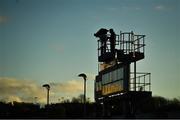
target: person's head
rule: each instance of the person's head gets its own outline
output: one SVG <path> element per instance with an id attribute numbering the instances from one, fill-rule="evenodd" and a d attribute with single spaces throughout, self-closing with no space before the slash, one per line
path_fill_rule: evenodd
<path id="1" fill-rule="evenodd" d="M 108 30 L 111 32 L 109 33 L 113 33 L 114 32 L 113 29 Z"/>

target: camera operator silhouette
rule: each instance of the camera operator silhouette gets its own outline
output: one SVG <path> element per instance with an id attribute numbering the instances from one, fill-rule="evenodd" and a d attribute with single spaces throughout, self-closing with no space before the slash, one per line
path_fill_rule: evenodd
<path id="1" fill-rule="evenodd" d="M 101 54 L 102 56 L 105 52 L 106 54 L 106 46 L 107 48 L 106 43 L 108 39 L 107 34 L 108 30 L 103 28 L 102 28 L 94 34 L 95 37 L 99 37 L 100 38 L 101 46 Z"/>
<path id="2" fill-rule="evenodd" d="M 116 39 L 116 35 L 113 29 L 111 29 L 109 30 L 110 34 L 109 40 L 110 42 L 110 48 L 111 52 L 113 55 L 114 57 L 115 53 L 115 45 Z"/>

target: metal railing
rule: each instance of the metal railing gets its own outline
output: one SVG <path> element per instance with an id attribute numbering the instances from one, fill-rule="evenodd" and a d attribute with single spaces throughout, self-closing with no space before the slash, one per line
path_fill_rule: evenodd
<path id="1" fill-rule="evenodd" d="M 132 32 L 134 31 L 128 32 L 121 32 L 120 30 L 120 38 L 119 36 L 120 42 L 119 40 L 120 44 L 120 50 L 123 50 L 125 54 L 129 54 L 131 52 L 139 52 L 144 53 L 145 48 L 144 50 L 145 42 L 144 44 L 145 35 L 137 35 Z"/>
<path id="2" fill-rule="evenodd" d="M 144 48 L 145 44 L 144 40 L 145 42 L 145 35 L 137 35 L 132 32 L 134 31 L 128 32 L 121 32 L 120 30 L 120 35 L 116 34 L 116 43 L 115 41 L 116 45 L 115 43 L 116 46 L 114 47 L 120 49 L 118 50 L 123 50 L 124 54 L 129 54 L 131 52 L 137 52 L 144 53 L 145 49 Z M 101 41 L 99 38 L 98 43 L 98 56 L 101 56 L 101 48 L 103 47 L 101 43 Z M 104 52 L 110 52 L 110 43 L 109 39 L 107 39 L 106 46 L 106 51 Z M 107 34 L 107 38 L 109 38 L 109 36 L 111 35 Z"/>
<path id="3" fill-rule="evenodd" d="M 134 79 L 134 74 L 132 71 L 130 75 L 130 80 L 129 84 L 130 84 L 129 90 L 132 91 L 151 91 L 151 73 L 142 73 L 144 72 L 140 73 L 142 72 L 137 72 L 136 75 L 136 79 Z M 134 81 L 135 80 L 137 81 Z"/>

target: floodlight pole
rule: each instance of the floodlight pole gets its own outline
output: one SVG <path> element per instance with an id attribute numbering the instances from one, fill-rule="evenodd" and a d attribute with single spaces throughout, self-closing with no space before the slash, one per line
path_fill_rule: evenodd
<path id="1" fill-rule="evenodd" d="M 47 105 L 49 105 L 49 90 L 51 89 L 47 89 Z"/>
<path id="2" fill-rule="evenodd" d="M 86 102 L 86 79 L 84 79 L 84 105 Z"/>
<path id="3" fill-rule="evenodd" d="M 84 78 L 84 116 L 86 116 L 86 78 Z"/>
<path id="4" fill-rule="evenodd" d="M 50 85 L 49 84 L 45 84 L 41 87 L 45 87 L 47 90 L 47 107 L 49 104 L 49 97 Z"/>
<path id="5" fill-rule="evenodd" d="M 84 81 L 84 117 L 86 117 L 86 81 L 87 77 L 86 74 L 82 73 L 77 76 L 82 77 L 83 77 Z"/>

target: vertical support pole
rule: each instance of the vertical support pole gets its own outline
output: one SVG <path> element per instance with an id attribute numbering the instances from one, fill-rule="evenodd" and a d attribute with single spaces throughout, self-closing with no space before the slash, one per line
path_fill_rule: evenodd
<path id="1" fill-rule="evenodd" d="M 125 34 L 125 45 L 126 55 L 127 53 L 128 46 L 126 45 L 128 45 L 127 41 L 128 43 L 128 36 L 129 35 Z"/>
<path id="2" fill-rule="evenodd" d="M 127 46 L 128 46 L 127 49 L 128 50 L 127 52 L 129 55 L 130 50 L 129 52 L 130 48 L 129 50 L 130 44 L 130 34 L 132 33 L 128 33 L 128 37 Z"/>
<path id="3" fill-rule="evenodd" d="M 151 73 L 149 73 L 149 91 L 151 91 Z"/>
<path id="4" fill-rule="evenodd" d="M 121 30 L 120 32 L 120 37 L 119 35 L 120 42 L 119 40 L 120 44 L 120 51 L 122 48 L 122 39 Z"/>
<path id="5" fill-rule="evenodd" d="M 98 44 L 97 52 L 98 50 L 97 55 L 98 53 L 98 61 L 99 63 L 99 58 L 100 54 L 99 49 L 100 51 L 99 44 L 99 39 L 97 42 Z M 98 73 L 100 70 L 99 65 L 100 65 L 98 62 Z"/>
<path id="6" fill-rule="evenodd" d="M 84 79 L 84 117 L 86 117 L 86 79 Z"/>
<path id="7" fill-rule="evenodd" d="M 141 85 L 140 80 L 140 75 L 138 78 L 138 87 L 140 90 Z"/>
<path id="8" fill-rule="evenodd" d="M 133 50 L 134 46 L 133 48 L 134 42 L 134 34 L 132 30 L 131 33 L 131 52 L 133 52 Z"/>
<path id="9" fill-rule="evenodd" d="M 146 36 L 143 36 L 143 53 L 145 53 L 145 49 L 144 46 L 145 48 L 144 37 Z"/>
<path id="10" fill-rule="evenodd" d="M 49 90 L 51 89 L 47 88 L 47 113 L 46 114 L 48 119 L 49 115 Z"/>
<path id="11" fill-rule="evenodd" d="M 144 92 L 146 87 L 145 75 L 144 76 Z"/>
<path id="12" fill-rule="evenodd" d="M 47 105 L 49 105 L 49 89 L 47 89 Z"/>
<path id="13" fill-rule="evenodd" d="M 124 49 L 124 34 L 122 32 L 122 39 L 123 51 Z"/>
<path id="14" fill-rule="evenodd" d="M 100 48 L 99 47 L 99 39 L 98 42 L 98 50 L 97 48 L 98 52 L 98 58 L 100 54 L 99 52 Z"/>
<path id="15" fill-rule="evenodd" d="M 139 38 L 139 34 L 137 37 L 137 52 L 140 52 L 139 48 L 140 50 L 139 46 L 139 43 L 140 39 Z"/>
<path id="16" fill-rule="evenodd" d="M 134 91 L 136 91 L 136 60 L 134 63 Z"/>
<path id="17" fill-rule="evenodd" d="M 136 91 L 136 63 L 135 56 L 136 58 L 135 51 L 136 48 L 135 47 L 134 35 L 133 31 L 131 31 L 132 37 L 132 44 L 134 44 L 133 48 L 134 46 L 133 50 L 134 64 L 134 91 Z"/>
<path id="18" fill-rule="evenodd" d="M 129 92 L 131 88 L 130 75 L 130 62 L 128 62 L 123 65 L 125 65 L 123 70 L 124 78 L 125 80 L 123 82 L 124 90 L 128 92 L 128 90 Z"/>

